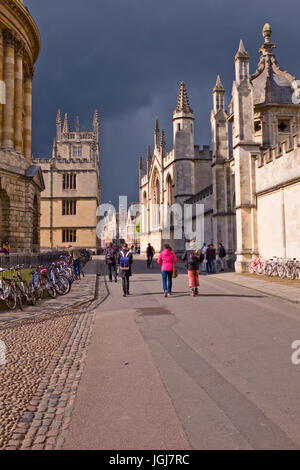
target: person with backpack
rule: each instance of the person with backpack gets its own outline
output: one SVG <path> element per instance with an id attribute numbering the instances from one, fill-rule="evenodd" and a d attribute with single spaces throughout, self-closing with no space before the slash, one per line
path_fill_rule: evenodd
<path id="1" fill-rule="evenodd" d="M 165 244 L 164 249 L 160 254 L 158 259 L 158 263 L 161 267 L 163 287 L 164 292 L 164 296 L 167 297 L 172 295 L 172 289 L 173 271 L 174 267 L 177 262 L 177 258 L 174 252 L 170 248 L 169 244 Z"/>
<path id="2" fill-rule="evenodd" d="M 196 244 L 194 239 L 190 243 L 190 249 L 186 251 L 182 257 L 182 261 L 186 261 L 186 265 L 188 272 L 189 283 L 190 293 L 191 296 L 195 296 L 199 294 L 199 288 L 198 290 L 200 284 L 199 279 L 199 270 L 200 266 L 204 259 L 203 253 L 198 249 L 196 249 Z"/>
<path id="3" fill-rule="evenodd" d="M 146 250 L 147 262 L 147 268 L 153 268 L 153 258 L 155 254 L 155 251 L 154 246 L 153 248 L 149 242 Z"/>
<path id="4" fill-rule="evenodd" d="M 221 271 L 224 271 L 225 269 L 225 262 L 224 260 L 226 256 L 226 251 L 222 243 L 219 243 L 219 251 L 218 253 L 221 265 Z"/>
<path id="5" fill-rule="evenodd" d="M 119 274 L 122 279 L 123 296 L 125 297 L 129 295 L 130 295 L 129 289 L 130 285 L 129 279 L 132 275 L 131 268 L 133 261 L 133 256 L 131 251 L 126 243 L 124 243 L 118 255 L 119 273 Z"/>
<path id="6" fill-rule="evenodd" d="M 114 279 L 116 283 L 117 281 L 117 272 L 116 268 L 117 258 L 116 250 L 113 246 L 113 243 L 110 243 L 105 252 L 105 262 L 108 268 L 109 279 L 111 283 L 114 276 Z"/>

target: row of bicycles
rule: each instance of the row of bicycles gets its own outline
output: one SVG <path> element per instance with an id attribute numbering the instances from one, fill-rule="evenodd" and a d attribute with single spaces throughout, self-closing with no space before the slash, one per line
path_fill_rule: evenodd
<path id="1" fill-rule="evenodd" d="M 252 274 L 264 275 L 282 278 L 288 278 L 293 280 L 300 279 L 300 261 L 296 259 L 287 259 L 276 257 L 271 258 L 273 259 L 265 260 L 260 256 L 257 258 L 253 258 L 249 264 L 249 272 Z"/>
<path id="2" fill-rule="evenodd" d="M 23 310 L 23 303 L 25 302 L 30 305 L 35 305 L 41 299 L 47 296 L 54 298 L 58 295 L 65 295 L 70 292 L 72 284 L 75 279 L 71 258 L 67 256 L 63 256 L 57 261 L 53 262 L 47 266 L 31 266 L 29 270 L 20 265 L 7 269 L 0 268 L 0 298 L 10 310 L 15 310 L 17 307 Z"/>

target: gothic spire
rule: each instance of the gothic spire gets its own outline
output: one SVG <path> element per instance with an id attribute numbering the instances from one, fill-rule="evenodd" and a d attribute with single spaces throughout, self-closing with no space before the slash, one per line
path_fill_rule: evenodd
<path id="1" fill-rule="evenodd" d="M 165 135 L 165 131 L 166 130 L 162 129 L 161 137 L 161 141 L 160 145 L 161 151 L 162 156 L 165 156 L 166 152 L 166 144 Z"/>
<path id="2" fill-rule="evenodd" d="M 99 117 L 98 110 L 95 110 L 94 113 L 93 122 L 94 128 L 99 127 Z"/>
<path id="3" fill-rule="evenodd" d="M 154 138 L 154 143 L 156 148 L 160 147 L 159 146 L 159 140 L 160 136 L 159 123 L 158 118 L 157 116 L 155 121 Z"/>
<path id="4" fill-rule="evenodd" d="M 65 114 L 63 128 L 63 133 L 69 133 L 69 128 L 68 115 L 66 112 Z"/>
<path id="5" fill-rule="evenodd" d="M 218 92 L 224 92 L 225 90 L 220 78 L 220 77 L 218 74 L 216 84 L 213 90 L 215 93 L 215 91 Z"/>
<path id="6" fill-rule="evenodd" d="M 246 50 L 243 42 L 241 38 L 239 45 L 239 48 L 236 54 L 235 59 L 249 59 L 249 56 L 247 51 Z"/>
<path id="7" fill-rule="evenodd" d="M 190 107 L 185 84 L 182 80 L 180 87 L 178 99 L 176 109 L 177 112 L 193 113 L 193 111 Z"/>
<path id="8" fill-rule="evenodd" d="M 56 121 L 56 124 L 60 124 L 62 123 L 61 116 L 61 111 L 62 110 L 58 109 Z"/>
<path id="9" fill-rule="evenodd" d="M 76 132 L 80 132 L 80 125 L 79 116 L 76 116 Z"/>

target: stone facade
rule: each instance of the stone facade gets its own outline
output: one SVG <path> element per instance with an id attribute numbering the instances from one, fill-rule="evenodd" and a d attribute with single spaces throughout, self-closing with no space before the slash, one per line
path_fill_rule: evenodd
<path id="1" fill-rule="evenodd" d="M 76 131 L 70 131 L 67 113 L 62 124 L 61 112 L 58 111 L 56 124 L 57 132 L 53 147 L 51 158 L 35 158 L 34 163 L 41 165 L 46 188 L 42 195 L 41 202 L 41 249 L 46 250 L 56 248 L 64 248 L 70 244 L 80 247 L 95 250 L 101 245 L 96 233 L 96 228 L 98 223 L 97 210 L 101 202 L 100 170 L 99 163 L 100 148 L 99 143 L 99 124 L 98 111 L 94 112 L 93 127 L 92 133 L 80 130 L 79 118 L 76 119 Z"/>
<path id="2" fill-rule="evenodd" d="M 235 260 L 236 270 L 240 272 L 248 269 L 248 264 L 253 255 L 261 255 L 265 258 L 276 256 L 300 258 L 300 164 L 299 135 L 300 100 L 299 85 L 293 76 L 279 68 L 273 51 L 276 46 L 270 40 L 272 32 L 270 25 L 266 24 L 263 29 L 264 44 L 260 48 L 261 55 L 256 73 L 250 75 L 249 56 L 241 40 L 235 59 L 235 78 L 232 89 L 232 99 L 226 112 L 224 99 L 225 91 L 219 76 L 213 91 L 213 108 L 211 113 L 212 151 L 206 145 L 202 154 L 194 144 L 193 125 L 194 117 L 188 103 L 185 86 L 181 85 L 177 108 L 174 113 L 174 149 L 168 154 L 165 150 L 164 136 L 159 146 L 159 130 L 156 124 L 154 154 L 148 148 L 147 171 L 145 176 L 142 157 L 140 161 L 140 202 L 146 208 L 147 228 L 141 235 L 142 251 L 150 240 L 158 251 L 165 240 L 163 236 L 164 219 L 153 221 L 152 204 L 158 200 L 161 205 L 175 202 L 195 204 L 200 202 L 204 204 L 204 228 L 203 241 L 217 245 L 222 242 L 227 249 L 229 263 Z M 181 250 L 180 243 L 171 239 L 174 248 Z M 228 126 L 232 125 L 232 136 Z"/>
<path id="3" fill-rule="evenodd" d="M 10 240 L 12 252 L 39 251 L 40 192 L 45 188 L 40 167 L 33 164 L 31 152 L 32 100 L 32 82 L 34 71 L 34 65 L 38 57 L 40 49 L 40 38 L 38 30 L 30 14 L 21 1 L 13 0 L 0 0 L 0 242 Z"/>

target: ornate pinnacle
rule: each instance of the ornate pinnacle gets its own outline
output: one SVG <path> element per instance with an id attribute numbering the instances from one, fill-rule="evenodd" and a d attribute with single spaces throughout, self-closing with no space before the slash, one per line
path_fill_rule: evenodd
<path id="1" fill-rule="evenodd" d="M 246 50 L 243 42 L 241 38 L 239 45 L 239 48 L 236 54 L 235 59 L 241 58 L 242 59 L 249 59 L 249 56 L 247 51 Z"/>
<path id="2" fill-rule="evenodd" d="M 69 133 L 69 126 L 68 119 L 68 115 L 66 112 L 65 114 L 63 128 L 63 133 Z"/>
<path id="3" fill-rule="evenodd" d="M 76 125 L 75 129 L 76 127 L 76 132 L 80 132 L 80 123 L 79 118 L 80 117 L 76 116 Z"/>
<path id="4" fill-rule="evenodd" d="M 261 46 L 260 51 L 264 55 L 273 55 L 273 49 L 277 48 L 275 44 L 270 42 L 270 40 L 272 33 L 272 29 L 269 23 L 266 23 L 263 28 L 262 33 L 263 36 L 265 41 L 263 45 Z"/>
<path id="5" fill-rule="evenodd" d="M 193 113 L 193 111 L 190 107 L 185 84 L 182 80 L 180 87 L 178 99 L 176 109 L 176 111 L 181 112 L 189 113 Z"/>
<path id="6" fill-rule="evenodd" d="M 62 120 L 61 119 L 61 111 L 62 110 L 58 109 L 56 121 L 56 124 L 61 124 Z"/>
<path id="7" fill-rule="evenodd" d="M 215 92 L 224 92 L 225 90 L 220 78 L 220 77 L 218 74 L 216 84 L 213 90 Z"/>
<path id="8" fill-rule="evenodd" d="M 164 156 L 166 149 L 165 131 L 164 129 L 163 129 L 162 128 L 161 139 L 161 144 L 160 144 L 163 157 Z"/>
<path id="9" fill-rule="evenodd" d="M 263 28 L 262 33 L 262 34 L 264 38 L 266 43 L 269 43 L 272 33 L 272 29 L 269 23 L 266 23 Z"/>
<path id="10" fill-rule="evenodd" d="M 139 160 L 139 168 L 142 172 L 143 168 L 143 155 L 140 155 Z"/>
<path id="11" fill-rule="evenodd" d="M 151 155 L 151 148 L 149 144 L 147 151 L 147 161 L 151 161 L 152 156 Z"/>

